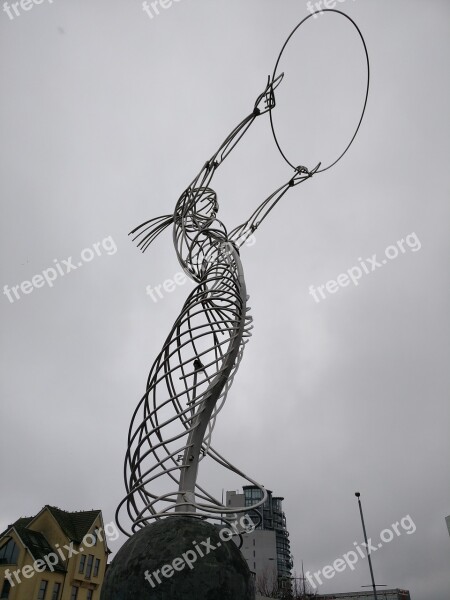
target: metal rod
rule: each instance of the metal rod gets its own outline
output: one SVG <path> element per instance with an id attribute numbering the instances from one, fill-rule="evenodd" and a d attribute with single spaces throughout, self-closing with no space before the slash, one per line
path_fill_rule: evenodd
<path id="1" fill-rule="evenodd" d="M 365 525 L 360 497 L 360 493 L 356 491 L 355 496 L 357 497 L 361 518 L 366 548 L 368 551 L 368 559 L 369 565 L 372 584 L 374 595 L 374 600 L 377 600 L 377 595 L 376 588 L 373 571 L 370 552 L 368 549 L 368 543 Z"/>
<path id="2" fill-rule="evenodd" d="M 303 595 L 304 599 L 306 598 L 305 581 L 304 571 L 303 560 L 302 561 L 302 571 L 303 589 Z"/>

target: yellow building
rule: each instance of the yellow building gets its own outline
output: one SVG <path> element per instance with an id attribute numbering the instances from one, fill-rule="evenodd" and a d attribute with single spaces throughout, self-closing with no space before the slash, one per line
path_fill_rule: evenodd
<path id="1" fill-rule="evenodd" d="M 0 535 L 0 598 L 6 600 L 99 600 L 109 552 L 107 545 L 107 535 L 100 510 L 69 512 L 46 505 L 36 516 L 19 519 Z"/>

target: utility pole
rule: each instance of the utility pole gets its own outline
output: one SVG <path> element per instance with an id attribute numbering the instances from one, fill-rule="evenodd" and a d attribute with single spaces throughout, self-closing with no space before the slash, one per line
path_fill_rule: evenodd
<path id="1" fill-rule="evenodd" d="M 302 571 L 303 589 L 303 596 L 304 600 L 306 598 L 305 587 L 305 579 L 304 574 L 303 559 L 302 561 Z"/>
<path id="2" fill-rule="evenodd" d="M 369 565 L 372 584 L 374 596 L 374 600 L 377 600 L 377 595 L 376 588 L 373 571 L 370 552 L 368 549 L 368 543 L 366 531 L 363 514 L 362 507 L 360 499 L 360 493 L 356 491 L 355 496 L 357 497 L 361 518 L 366 548 L 368 551 L 368 559 Z"/>

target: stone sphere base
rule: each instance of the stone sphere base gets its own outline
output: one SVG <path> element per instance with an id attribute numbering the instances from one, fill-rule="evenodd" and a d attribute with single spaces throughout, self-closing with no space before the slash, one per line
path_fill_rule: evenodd
<path id="1" fill-rule="evenodd" d="M 135 534 L 123 545 L 107 570 L 102 589 L 100 600 L 255 600 L 255 594 L 253 580 L 247 564 L 241 553 L 233 541 L 228 539 L 229 529 L 219 535 L 219 529 L 212 524 L 194 517 L 180 517 L 174 516 L 158 520 Z"/>

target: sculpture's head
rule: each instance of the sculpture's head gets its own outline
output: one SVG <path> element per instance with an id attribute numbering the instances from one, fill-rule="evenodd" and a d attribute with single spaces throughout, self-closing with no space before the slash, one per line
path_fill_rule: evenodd
<path id="1" fill-rule="evenodd" d="M 211 226 L 215 220 L 219 207 L 216 192 L 210 188 L 205 187 L 199 188 L 188 188 L 182 195 L 177 203 L 174 216 L 174 221 L 180 224 L 186 231 L 191 233 L 201 231 Z"/>
<path id="2" fill-rule="evenodd" d="M 129 234 L 135 234 L 134 240 L 139 239 L 138 246 L 143 252 L 166 229 L 171 225 L 174 225 L 173 234 L 174 243 L 178 258 L 186 272 L 195 279 L 199 279 L 206 266 L 215 261 L 221 252 L 220 247 L 227 239 L 227 231 L 223 224 L 216 218 L 219 207 L 216 193 L 209 187 L 195 188 L 189 188 L 180 196 L 173 215 L 166 215 L 152 219 L 138 226 Z"/>

